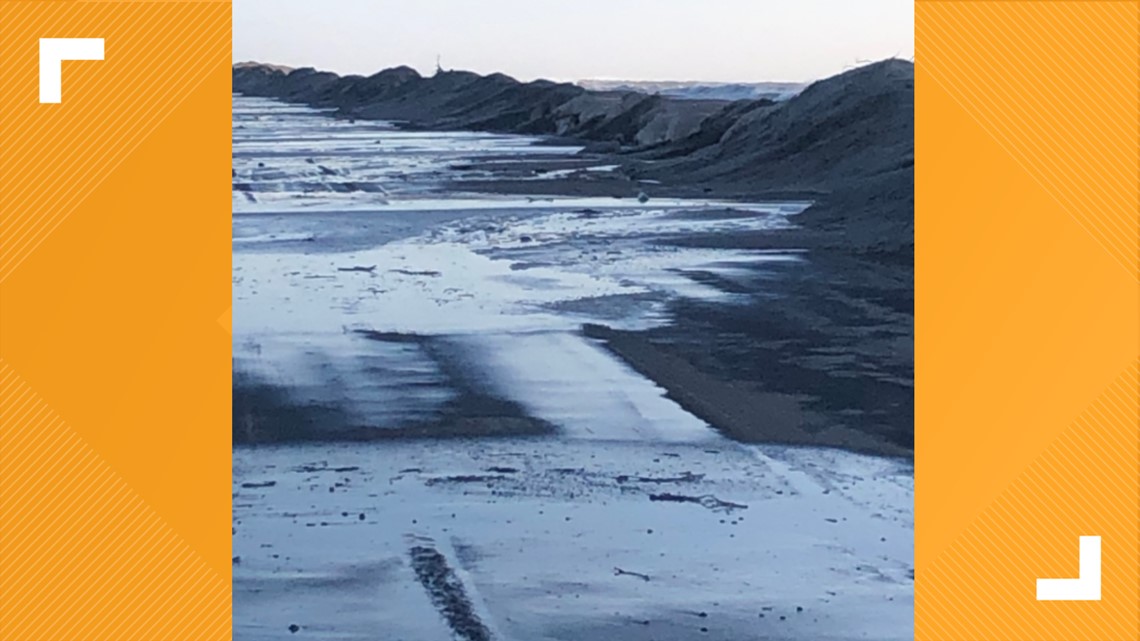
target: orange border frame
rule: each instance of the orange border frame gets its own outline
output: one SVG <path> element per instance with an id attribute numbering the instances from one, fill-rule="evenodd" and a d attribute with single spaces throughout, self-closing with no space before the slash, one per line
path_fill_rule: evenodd
<path id="1" fill-rule="evenodd" d="M 224 324 L 230 303 L 229 185 L 231 24 L 229 2 L 66 2 L 0 1 L 0 394 L 0 640 L 222 639 L 230 637 L 230 337 Z M 105 39 L 105 60 L 63 62 L 62 104 L 38 103 L 38 39 L 44 37 Z"/>
<path id="2" fill-rule="evenodd" d="M 229 4 L 225 2 L 0 2 L 0 291 L 2 299 L 0 476 L 0 639 L 225 638 L 229 636 L 228 415 L 229 290 L 228 195 L 222 157 L 229 145 Z M 1137 369 L 1140 299 L 1137 288 L 1138 6 L 1136 2 L 921 2 L 916 3 L 917 87 L 917 467 L 916 636 L 920 639 L 1137 639 L 1139 627 Z M 65 103 L 54 108 L 37 104 L 35 40 L 40 37 L 106 37 L 104 62 L 65 64 Z M 1097 602 L 1036 602 L 1035 578 L 1073 575 L 1078 535 L 1104 537 L 1104 598 Z"/>
<path id="3" fill-rule="evenodd" d="M 1140 483 L 1137 363 L 1140 329 L 1138 271 L 1138 63 L 1140 20 L 1137 2 L 927 2 L 916 2 L 916 637 L 921 640 L 1080 639 L 1119 641 L 1138 639 Z M 1102 600 L 1037 602 L 1036 578 L 1076 577 L 1079 535 L 1102 536 Z"/>

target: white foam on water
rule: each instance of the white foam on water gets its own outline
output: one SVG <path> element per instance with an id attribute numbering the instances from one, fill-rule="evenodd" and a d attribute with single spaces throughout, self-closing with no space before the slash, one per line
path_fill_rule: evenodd
<path id="1" fill-rule="evenodd" d="M 617 210 L 587 219 L 566 211 L 526 216 L 501 215 L 442 225 L 426 234 L 359 251 L 335 253 L 235 253 L 234 262 L 235 331 L 287 331 L 326 330 L 346 327 L 427 334 L 573 329 L 583 322 L 619 322 L 630 328 L 667 322 L 658 303 L 677 296 L 731 302 L 733 295 L 689 277 L 686 272 L 738 273 L 743 265 L 799 260 L 795 254 L 685 248 L 640 241 L 647 228 L 666 233 L 759 228 L 781 224 L 782 218 L 769 207 L 751 218 L 706 221 L 670 218 L 668 210 Z M 647 298 L 624 318 L 567 312 L 560 304 L 640 295 Z M 307 238 L 308 234 L 260 234 L 234 242 L 262 244 Z"/>

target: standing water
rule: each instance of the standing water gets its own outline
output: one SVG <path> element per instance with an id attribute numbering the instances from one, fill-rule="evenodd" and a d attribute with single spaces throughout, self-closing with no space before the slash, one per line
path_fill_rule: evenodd
<path id="1" fill-rule="evenodd" d="M 744 445 L 725 438 L 581 331 L 586 323 L 634 331 L 671 323 L 670 303 L 686 298 L 732 306 L 751 296 L 712 287 L 707 278 L 801 259 L 796 253 L 693 249 L 653 242 L 663 236 L 779 229 L 806 203 L 726 203 L 652 199 L 524 197 L 446 191 L 447 181 L 490 178 L 479 166 L 528 158 L 557 164 L 579 148 L 539 146 L 534 138 L 458 132 L 404 132 L 384 123 L 337 120 L 311 109 L 235 96 L 233 256 L 235 440 L 234 464 L 234 638 L 277 639 L 293 625 L 311 638 L 612 639 L 903 639 L 912 636 L 913 472 L 905 462 L 818 449 Z M 559 171 L 534 176 L 555 186 Z"/>

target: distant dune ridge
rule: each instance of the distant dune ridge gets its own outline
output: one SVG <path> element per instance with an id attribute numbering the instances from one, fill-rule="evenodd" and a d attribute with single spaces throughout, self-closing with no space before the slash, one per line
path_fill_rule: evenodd
<path id="1" fill-rule="evenodd" d="M 629 90 L 591 90 L 575 84 L 540 80 L 524 83 L 502 74 L 481 75 L 464 71 L 441 71 L 427 78 L 409 67 L 386 69 L 368 77 L 245 62 L 233 66 L 233 91 L 334 109 L 348 117 L 402 121 L 412 128 L 457 129 L 561 136 L 582 140 L 594 151 L 621 153 L 640 178 L 651 178 L 672 186 L 703 186 L 740 194 L 793 194 L 814 199 L 817 204 L 800 216 L 803 225 L 828 235 L 824 242 L 862 253 L 887 255 L 904 263 L 913 255 L 914 69 L 910 61 L 889 58 L 813 83 L 786 100 L 756 99 L 733 100 L 695 99 Z"/>
<path id="2" fill-rule="evenodd" d="M 799 93 L 804 87 L 804 83 L 779 82 L 737 83 L 685 81 L 640 81 L 585 79 L 575 83 L 589 90 L 600 91 L 632 91 L 649 94 L 658 94 L 670 97 L 690 99 L 747 100 L 764 98 L 778 101 L 787 99 Z"/>

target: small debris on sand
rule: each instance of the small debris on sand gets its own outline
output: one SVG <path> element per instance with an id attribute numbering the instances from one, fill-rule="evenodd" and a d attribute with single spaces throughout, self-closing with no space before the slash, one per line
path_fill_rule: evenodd
<path id="1" fill-rule="evenodd" d="M 730 512 L 737 509 L 747 509 L 747 505 L 730 502 L 719 499 L 713 495 L 691 496 L 667 493 L 660 494 L 651 494 L 649 497 L 651 501 L 660 501 L 686 503 L 695 503 L 712 510 Z"/>
<path id="2" fill-rule="evenodd" d="M 359 466 L 351 466 L 331 467 L 324 463 L 318 464 L 309 464 L 298 466 L 294 471 L 306 473 L 312 473 L 328 471 L 342 473 L 360 470 Z"/>
<path id="3" fill-rule="evenodd" d="M 438 277 L 442 274 L 438 271 L 426 270 L 421 271 L 401 269 L 393 269 L 389 272 L 412 276 L 419 276 Z"/>
<path id="4" fill-rule="evenodd" d="M 642 580 L 647 582 L 650 581 L 650 576 L 646 575 L 646 574 L 630 571 L 625 570 L 619 567 L 614 567 L 614 576 L 631 576 Z"/>
<path id="5" fill-rule="evenodd" d="M 665 477 L 652 477 L 638 476 L 620 475 L 614 478 L 619 483 L 635 482 L 638 483 L 673 483 L 696 482 L 701 480 L 706 476 L 703 474 L 696 474 L 686 471 L 677 476 Z"/>
<path id="6" fill-rule="evenodd" d="M 457 483 L 472 483 L 489 482 L 508 478 L 498 474 L 492 475 L 458 475 L 439 477 L 433 477 L 425 480 L 425 484 L 429 486 L 440 484 Z"/>

